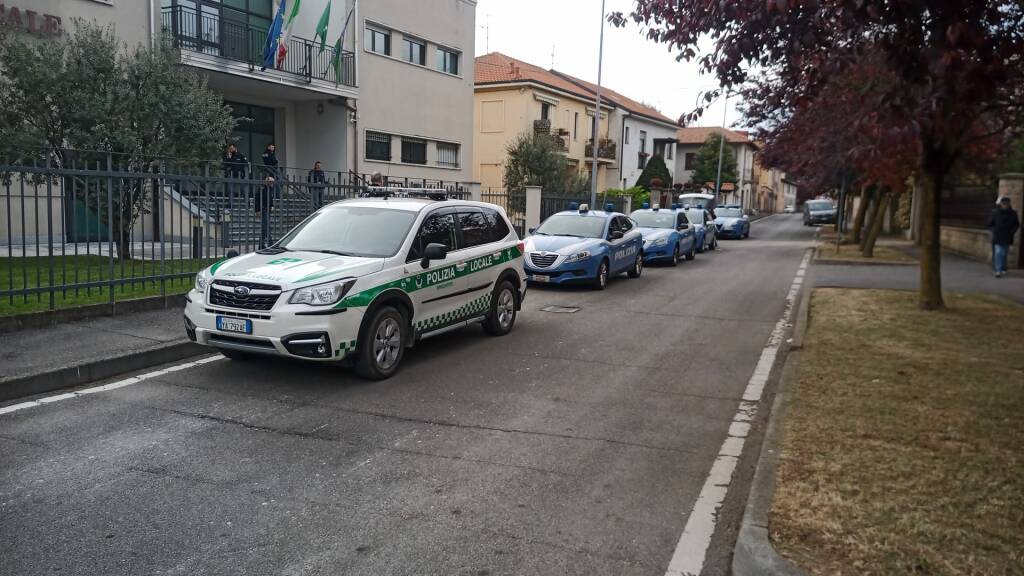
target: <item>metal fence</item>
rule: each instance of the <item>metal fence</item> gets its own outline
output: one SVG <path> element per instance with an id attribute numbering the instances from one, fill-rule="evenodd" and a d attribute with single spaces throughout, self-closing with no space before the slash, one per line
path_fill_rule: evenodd
<path id="1" fill-rule="evenodd" d="M 481 191 L 481 201 L 501 206 L 505 211 L 511 221 L 521 239 L 526 235 L 526 197 L 525 190 L 518 190 L 508 191 L 504 189 L 492 188 L 488 188 Z"/>
<path id="2" fill-rule="evenodd" d="M 281 237 L 322 205 L 356 196 L 365 188 L 366 176 L 343 172 L 325 172 L 321 178 L 310 178 L 307 171 L 280 167 L 253 167 L 238 178 L 226 178 L 218 162 L 183 164 L 168 161 L 133 167 L 126 158 L 96 154 L 65 154 L 28 161 L 0 160 L 0 315 L 182 292 L 190 286 L 195 273 L 233 250 L 244 254 Z M 450 197 L 468 197 L 462 186 L 448 182 L 418 180 L 420 187 L 446 189 Z"/>
<path id="3" fill-rule="evenodd" d="M 940 214 L 943 225 L 973 228 L 985 228 L 998 194 L 995 186 L 958 186 L 945 189 L 942 193 Z"/>

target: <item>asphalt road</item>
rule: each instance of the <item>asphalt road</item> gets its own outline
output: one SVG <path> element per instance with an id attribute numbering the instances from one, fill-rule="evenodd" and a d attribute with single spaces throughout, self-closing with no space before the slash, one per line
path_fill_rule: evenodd
<path id="1" fill-rule="evenodd" d="M 386 382 L 364 383 L 342 368 L 266 360 L 242 363 L 222 359 L 117 389 L 0 415 L 0 575 L 77 574 L 359 574 L 512 574 L 661 575 L 665 570 L 771 330 L 783 312 L 785 296 L 812 235 L 795 214 L 753 223 L 751 240 L 721 242 L 721 249 L 676 267 L 647 268 L 640 280 L 615 279 L 604 293 L 580 289 L 532 289 L 514 332 L 505 338 L 485 337 L 478 326 L 424 342 L 406 355 L 401 373 Z M 723 508 L 704 574 L 725 573 L 747 488 L 740 477 Z M 539 311 L 547 305 L 579 306 L 573 315 Z M 748 443 L 740 476 L 749 476 L 751 455 L 760 445 Z"/>

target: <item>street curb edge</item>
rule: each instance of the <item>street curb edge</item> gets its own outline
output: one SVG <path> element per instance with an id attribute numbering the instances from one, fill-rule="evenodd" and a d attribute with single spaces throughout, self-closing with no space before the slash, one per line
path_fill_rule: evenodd
<path id="1" fill-rule="evenodd" d="M 203 354 L 211 350 L 187 340 L 183 340 L 142 351 L 35 374 L 0 380 L 0 402 L 77 386 L 138 370 Z"/>

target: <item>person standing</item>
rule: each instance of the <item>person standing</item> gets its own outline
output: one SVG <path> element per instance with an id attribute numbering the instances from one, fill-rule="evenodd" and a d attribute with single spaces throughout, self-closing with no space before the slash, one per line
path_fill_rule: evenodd
<path id="1" fill-rule="evenodd" d="M 259 249 L 264 248 L 272 243 L 270 221 L 274 206 L 274 193 L 276 186 L 275 178 L 271 176 L 267 176 L 264 181 L 264 185 L 259 187 L 259 192 L 255 200 L 255 211 L 257 219 L 260 221 L 260 230 Z"/>
<path id="2" fill-rule="evenodd" d="M 1015 234 L 1021 225 L 1017 212 L 1012 208 L 1010 198 L 1004 196 L 999 199 L 997 206 L 992 212 L 988 221 L 988 227 L 990 231 L 993 249 L 993 269 L 996 277 L 1006 276 L 1007 271 L 1007 260 L 1010 247 L 1013 243 Z"/>
<path id="3" fill-rule="evenodd" d="M 311 197 L 313 201 L 313 209 L 316 210 L 322 207 L 324 190 L 326 182 L 325 174 L 322 168 L 320 160 L 314 162 L 313 168 L 307 175 L 307 182 Z"/>
<path id="4" fill-rule="evenodd" d="M 246 176 L 248 164 L 248 160 L 245 155 L 238 151 L 237 146 L 233 143 L 229 144 L 222 160 L 222 165 L 225 178 L 233 180 L 243 180 Z M 228 208 L 230 211 L 233 207 L 234 199 L 239 194 L 241 183 L 231 182 L 227 182 L 225 186 L 227 194 Z"/>

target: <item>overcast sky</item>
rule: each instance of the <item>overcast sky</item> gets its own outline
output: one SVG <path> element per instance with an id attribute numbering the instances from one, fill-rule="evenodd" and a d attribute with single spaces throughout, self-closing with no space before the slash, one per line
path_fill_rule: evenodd
<path id="1" fill-rule="evenodd" d="M 552 68 L 552 49 L 554 53 L 554 68 L 591 82 L 597 82 L 600 0 L 477 0 L 476 56 L 496 51 L 547 69 Z M 603 76 L 602 84 L 634 99 L 653 105 L 668 117 L 675 119 L 694 108 L 697 96 L 703 90 L 715 88 L 718 83 L 713 76 L 700 76 L 696 62 L 677 62 L 666 46 L 647 40 L 640 27 L 631 22 L 624 28 L 614 28 L 605 23 Z M 698 125 L 722 125 L 723 101 L 718 101 L 707 110 Z M 628 12 L 633 4 L 632 0 L 607 0 L 606 10 Z M 741 118 L 730 100 L 726 125 L 732 125 Z"/>

